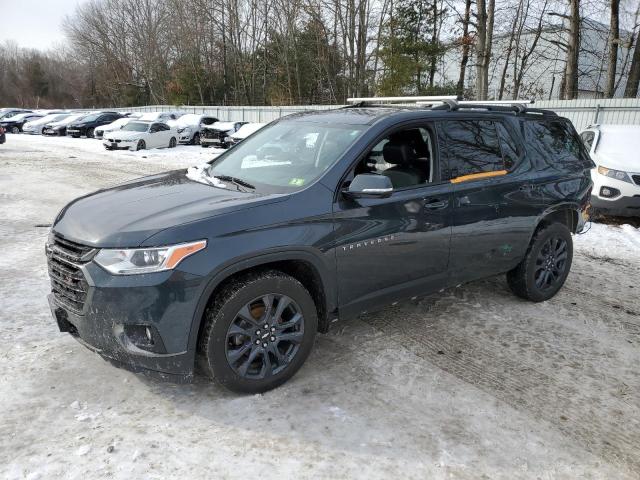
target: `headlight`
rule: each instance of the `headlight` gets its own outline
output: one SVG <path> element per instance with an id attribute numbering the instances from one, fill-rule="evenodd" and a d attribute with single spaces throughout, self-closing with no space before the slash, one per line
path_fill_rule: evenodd
<path id="1" fill-rule="evenodd" d="M 173 269 L 184 259 L 193 254 L 205 248 L 207 243 L 206 240 L 203 240 L 194 242 L 156 248 L 122 249 L 101 249 L 94 259 L 96 263 L 112 274 L 121 275 L 136 274 L 156 272 Z"/>
<path id="2" fill-rule="evenodd" d="M 598 166 L 598 173 L 605 176 L 612 178 L 630 183 L 633 183 L 631 179 L 627 173 L 623 171 L 616 170 L 607 168 L 602 166 Z"/>

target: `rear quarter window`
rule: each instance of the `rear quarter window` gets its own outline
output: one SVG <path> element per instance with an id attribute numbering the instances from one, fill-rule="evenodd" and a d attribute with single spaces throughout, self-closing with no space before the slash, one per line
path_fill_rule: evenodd
<path id="1" fill-rule="evenodd" d="M 524 125 L 527 144 L 529 152 L 535 161 L 540 162 L 542 168 L 553 168 L 559 170 L 581 170 L 585 168 L 591 168 L 593 164 L 585 150 L 582 141 L 573 128 L 568 122 L 560 120 L 526 120 Z"/>

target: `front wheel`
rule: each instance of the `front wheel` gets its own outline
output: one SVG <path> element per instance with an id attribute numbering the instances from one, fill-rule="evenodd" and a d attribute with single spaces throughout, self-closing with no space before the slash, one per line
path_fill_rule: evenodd
<path id="1" fill-rule="evenodd" d="M 86 137 L 89 138 L 93 138 L 94 136 L 94 130 L 93 128 L 89 128 L 86 133 Z"/>
<path id="2" fill-rule="evenodd" d="M 534 236 L 525 257 L 517 267 L 507 273 L 507 279 L 509 286 L 513 293 L 522 298 L 536 302 L 544 301 L 553 297 L 563 285 L 569 273 L 572 262 L 573 247 L 570 230 L 564 225 L 559 223 L 555 223 L 538 230 Z"/>
<path id="3" fill-rule="evenodd" d="M 173 148 L 176 147 L 177 142 L 175 137 L 172 137 L 170 140 L 169 144 L 169 148 Z"/>
<path id="4" fill-rule="evenodd" d="M 205 370 L 213 379 L 230 390 L 243 393 L 260 393 L 274 388 L 284 383 L 296 373 L 310 353 L 317 328 L 317 313 L 313 299 L 303 285 L 294 278 L 279 271 L 268 271 L 249 274 L 233 281 L 219 292 L 205 314 L 203 330 L 199 340 L 199 350 Z"/>
<path id="5" fill-rule="evenodd" d="M 136 146 L 136 151 L 140 150 L 144 150 L 146 148 L 146 144 L 144 140 L 139 140 Z"/>
<path id="6" fill-rule="evenodd" d="M 196 132 L 192 140 L 192 144 L 195 145 L 199 145 L 200 143 L 200 134 Z"/>
<path id="7" fill-rule="evenodd" d="M 14 127 L 11 128 L 11 133 L 16 134 L 20 133 L 20 129 L 19 128 L 14 126 Z"/>

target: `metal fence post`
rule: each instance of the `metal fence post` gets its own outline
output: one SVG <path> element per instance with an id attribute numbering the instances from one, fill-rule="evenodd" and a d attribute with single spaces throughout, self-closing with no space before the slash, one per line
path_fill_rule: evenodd
<path id="1" fill-rule="evenodd" d="M 593 123 L 596 124 L 598 124 L 598 119 L 600 111 L 601 105 L 599 104 L 596 105 L 595 114 L 595 118 Z"/>

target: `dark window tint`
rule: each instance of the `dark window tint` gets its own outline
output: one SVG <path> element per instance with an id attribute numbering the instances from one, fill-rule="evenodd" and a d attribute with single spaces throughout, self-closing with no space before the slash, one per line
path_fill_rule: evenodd
<path id="1" fill-rule="evenodd" d="M 591 163 L 584 153 L 580 139 L 568 122 L 558 121 L 526 121 L 525 126 L 527 144 L 533 156 L 544 163 L 547 168 L 556 168 L 578 169 L 583 168 Z"/>
<path id="2" fill-rule="evenodd" d="M 162 131 L 166 131 L 171 129 L 170 128 L 168 125 L 164 124 L 158 124 L 158 130 Z"/>
<path id="3" fill-rule="evenodd" d="M 447 160 L 443 163 L 442 180 L 447 180 L 466 175 L 478 173 L 504 170 L 504 163 L 494 122 L 482 120 L 466 120 L 464 121 L 444 121 L 439 126 L 439 143 L 442 154 Z"/>
<path id="4" fill-rule="evenodd" d="M 585 131 L 580 135 L 583 142 L 588 151 L 590 151 L 595 137 L 595 133 L 591 131 Z"/>
<path id="5" fill-rule="evenodd" d="M 500 122 L 495 122 L 496 127 L 500 141 L 501 148 L 504 160 L 504 168 L 507 170 L 511 170 L 517 162 L 519 156 L 517 144 L 513 137 L 504 125 Z"/>

